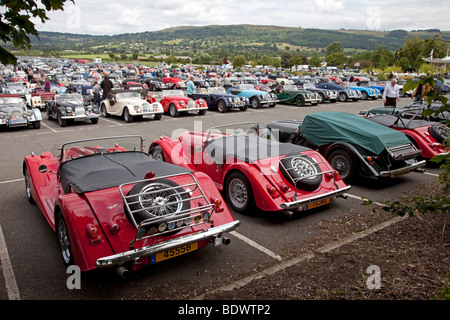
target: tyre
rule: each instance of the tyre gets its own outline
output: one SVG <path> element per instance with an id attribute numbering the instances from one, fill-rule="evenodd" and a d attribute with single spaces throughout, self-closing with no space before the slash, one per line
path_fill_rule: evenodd
<path id="1" fill-rule="evenodd" d="M 339 172 L 340 176 L 343 180 L 348 182 L 354 178 L 355 172 L 355 163 L 350 153 L 344 150 L 334 150 L 328 157 L 328 161 L 332 167 L 334 169 Z"/>
<path id="2" fill-rule="evenodd" d="M 206 113 L 206 109 L 202 109 L 204 110 L 199 110 L 198 113 L 198 115 L 205 115 Z"/>
<path id="3" fill-rule="evenodd" d="M 298 95 L 295 99 L 295 104 L 298 106 L 304 106 L 305 104 L 305 100 L 303 96 L 302 95 Z"/>
<path id="4" fill-rule="evenodd" d="M 123 112 L 123 116 L 126 123 L 130 123 L 134 120 L 132 115 L 130 115 L 128 108 L 125 108 Z"/>
<path id="5" fill-rule="evenodd" d="M 154 115 L 154 120 L 160 120 L 162 118 L 162 114 L 160 113 Z"/>
<path id="6" fill-rule="evenodd" d="M 41 121 L 34 121 L 32 124 L 33 128 L 36 129 L 40 129 L 41 125 Z"/>
<path id="7" fill-rule="evenodd" d="M 62 116 L 60 112 L 58 112 L 57 117 L 58 122 L 61 127 L 63 127 L 67 126 L 67 121 L 66 119 L 62 119 Z"/>
<path id="8" fill-rule="evenodd" d="M 221 101 L 218 101 L 217 106 L 218 111 L 222 113 L 223 113 L 227 112 L 227 108 L 224 101 L 223 100 L 219 100 Z"/>
<path id="9" fill-rule="evenodd" d="M 345 95 L 347 94 L 343 92 L 339 94 L 339 98 L 340 102 L 346 102 L 348 99 L 347 95 Z"/>
<path id="10" fill-rule="evenodd" d="M 247 107 L 249 106 L 245 105 L 244 106 L 239 108 L 241 112 L 242 111 L 245 111 L 249 108 Z"/>
<path id="11" fill-rule="evenodd" d="M 108 117 L 109 115 L 106 108 L 105 104 L 102 104 L 100 109 L 101 113 L 102 116 L 104 117 Z"/>
<path id="12" fill-rule="evenodd" d="M 362 94 L 362 98 L 363 100 L 367 100 L 368 99 L 368 95 L 367 92 L 363 91 Z"/>
<path id="13" fill-rule="evenodd" d="M 179 113 L 174 104 L 170 104 L 169 108 L 169 112 L 170 116 L 174 117 L 178 117 L 179 115 Z"/>
<path id="14" fill-rule="evenodd" d="M 317 189 L 322 181 L 322 176 L 321 171 L 318 165 L 310 158 L 306 156 L 297 155 L 299 156 L 288 156 L 280 160 L 282 166 L 280 166 L 280 170 L 287 180 L 291 181 L 291 183 L 296 185 L 299 188 L 306 191 L 312 191 Z"/>
<path id="15" fill-rule="evenodd" d="M 156 144 L 154 144 L 150 146 L 148 154 L 150 155 L 150 157 L 156 160 L 165 161 L 164 155 L 163 152 L 162 147 Z"/>
<path id="16" fill-rule="evenodd" d="M 251 104 L 253 108 L 257 109 L 261 107 L 260 101 L 257 96 L 253 97 L 251 100 Z"/>
<path id="17" fill-rule="evenodd" d="M 146 181 L 138 183 L 130 190 L 127 196 L 132 196 L 128 199 L 130 209 L 137 224 L 139 224 L 143 221 L 149 219 L 167 216 L 169 218 L 179 213 L 188 211 L 190 208 L 189 194 L 175 182 L 168 179 L 158 179 L 150 182 Z"/>
<path id="18" fill-rule="evenodd" d="M 93 124 L 97 124 L 99 122 L 99 118 L 94 118 L 92 119 L 91 120 L 92 125 Z"/>
<path id="19" fill-rule="evenodd" d="M 428 128 L 428 131 L 433 138 L 439 143 L 441 143 L 445 141 L 449 135 L 450 133 L 450 129 L 444 125 L 437 123 L 439 124 L 434 124 Z"/>
<path id="20" fill-rule="evenodd" d="M 25 167 L 24 177 L 25 183 L 26 196 L 28 201 L 32 204 L 35 204 L 35 202 L 32 196 L 31 189 L 31 179 L 27 167 Z"/>
<path id="21" fill-rule="evenodd" d="M 55 223 L 56 234 L 58 243 L 60 248 L 60 252 L 63 259 L 64 264 L 66 268 L 71 265 L 74 265 L 73 255 L 72 253 L 69 233 L 64 219 L 61 212 L 58 212 L 56 216 Z"/>
<path id="22" fill-rule="evenodd" d="M 252 188 L 250 183 L 244 174 L 240 172 L 233 172 L 227 179 L 225 189 L 226 197 L 228 202 L 235 211 L 239 213 L 244 213 L 251 214 L 250 210 L 254 209 L 255 206 Z"/>

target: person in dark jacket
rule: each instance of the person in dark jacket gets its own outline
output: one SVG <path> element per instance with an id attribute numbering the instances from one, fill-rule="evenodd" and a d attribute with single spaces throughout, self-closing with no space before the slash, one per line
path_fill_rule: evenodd
<path id="1" fill-rule="evenodd" d="M 105 100 L 109 93 L 113 87 L 114 86 L 112 82 L 109 78 L 107 74 L 106 76 L 105 74 L 104 79 L 101 83 L 100 86 L 102 88 L 103 92 L 103 96 L 102 100 Z"/>

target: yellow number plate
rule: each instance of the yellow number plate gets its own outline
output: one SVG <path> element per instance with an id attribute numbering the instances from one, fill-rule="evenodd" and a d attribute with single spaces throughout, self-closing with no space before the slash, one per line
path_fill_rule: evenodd
<path id="1" fill-rule="evenodd" d="M 307 206 L 307 210 L 311 209 L 324 205 L 328 204 L 332 201 L 331 200 L 330 198 L 322 200 L 321 200 L 314 203 L 312 203 L 308 205 Z"/>
<path id="2" fill-rule="evenodd" d="M 150 258 L 151 263 L 155 263 L 169 259 L 178 256 L 194 251 L 198 249 L 198 243 L 196 242 L 194 243 L 185 245 L 172 249 L 161 252 L 151 256 L 151 260 Z"/>

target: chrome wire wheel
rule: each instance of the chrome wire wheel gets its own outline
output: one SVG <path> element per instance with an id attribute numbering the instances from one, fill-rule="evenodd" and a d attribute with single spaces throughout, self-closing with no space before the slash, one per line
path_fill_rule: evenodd
<path id="1" fill-rule="evenodd" d="M 291 164 L 294 171 L 302 178 L 307 177 L 306 179 L 313 179 L 318 173 L 317 168 L 312 162 L 307 160 L 303 157 L 295 157 L 291 159 Z"/>
<path id="2" fill-rule="evenodd" d="M 336 155 L 331 159 L 330 164 L 333 168 L 339 172 L 339 175 L 343 178 L 341 179 L 345 179 L 349 176 L 350 170 L 350 164 L 348 160 L 345 156 L 341 155 Z"/>
<path id="3" fill-rule="evenodd" d="M 70 245 L 69 235 L 68 232 L 64 219 L 60 216 L 57 222 L 57 235 L 61 253 L 63 260 L 65 265 L 69 265 L 73 262 L 72 255 Z"/>
<path id="4" fill-rule="evenodd" d="M 140 194 L 138 197 L 139 203 L 141 204 L 142 208 L 146 210 L 148 214 L 155 216 L 160 216 L 171 215 L 176 213 L 182 210 L 183 206 L 183 199 L 180 195 L 175 189 L 169 190 L 163 190 L 174 186 L 169 185 L 161 183 L 150 183 L 140 190 Z"/>

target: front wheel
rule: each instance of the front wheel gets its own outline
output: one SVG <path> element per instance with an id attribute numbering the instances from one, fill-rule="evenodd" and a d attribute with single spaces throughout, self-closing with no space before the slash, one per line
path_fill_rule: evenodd
<path id="1" fill-rule="evenodd" d="M 35 204 L 35 202 L 32 196 L 31 187 L 31 179 L 28 170 L 28 168 L 25 168 L 25 172 L 24 176 L 25 182 L 25 186 L 27 199 L 31 204 Z"/>
<path id="2" fill-rule="evenodd" d="M 227 108 L 224 101 L 223 100 L 219 100 L 221 101 L 218 101 L 217 108 L 219 112 L 223 113 L 227 112 Z"/>
<path id="3" fill-rule="evenodd" d="M 123 114 L 125 122 L 129 123 L 133 122 L 133 117 L 134 116 L 130 115 L 128 108 L 125 108 Z"/>
<path id="4" fill-rule="evenodd" d="M 67 126 L 67 121 L 66 119 L 62 119 L 62 116 L 60 112 L 58 112 L 57 119 L 60 126 L 63 127 Z"/>
<path id="5" fill-rule="evenodd" d="M 251 99 L 251 103 L 252 107 L 256 109 L 260 108 L 261 105 L 259 100 L 258 97 L 255 97 Z"/>
<path id="6" fill-rule="evenodd" d="M 162 147 L 156 144 L 150 146 L 149 151 L 148 153 L 150 157 L 156 160 L 165 161 L 165 158 L 163 152 Z"/>

